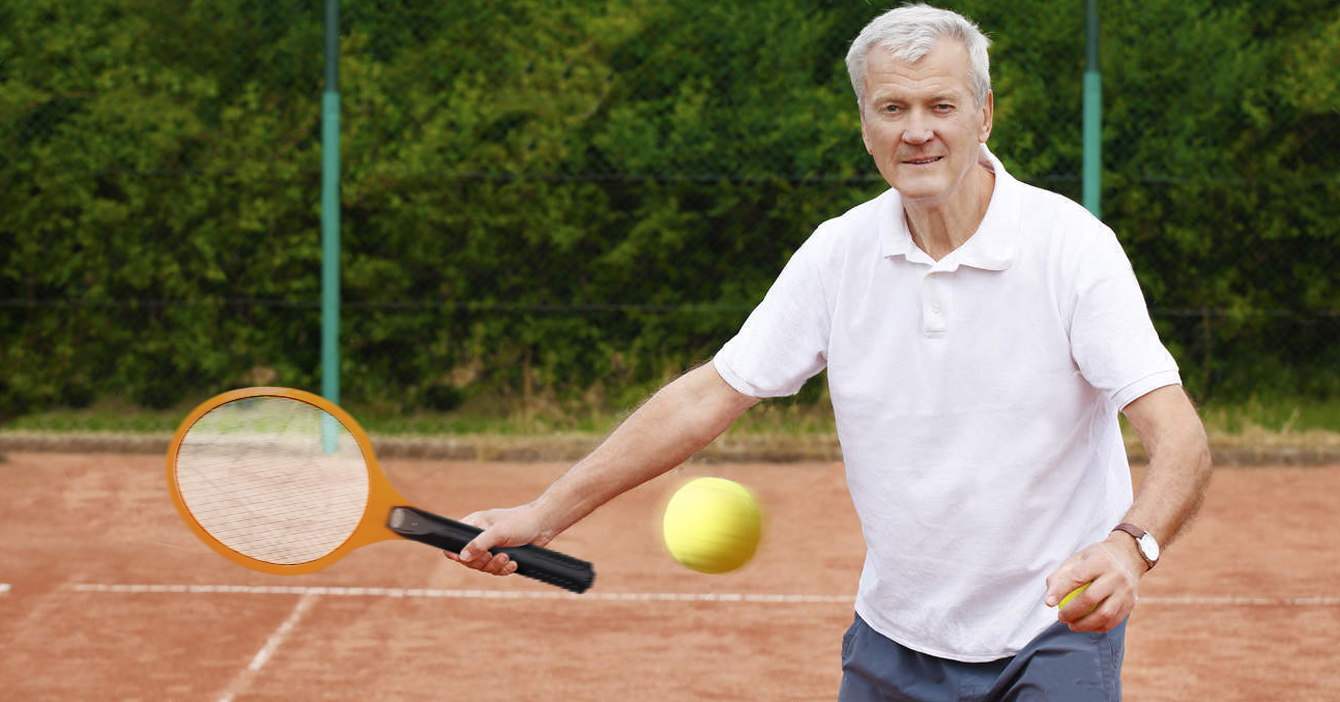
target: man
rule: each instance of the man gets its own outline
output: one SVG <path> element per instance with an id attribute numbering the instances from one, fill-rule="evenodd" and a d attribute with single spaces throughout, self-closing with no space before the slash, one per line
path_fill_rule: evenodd
<path id="1" fill-rule="evenodd" d="M 1136 603 L 1139 580 L 1194 512 L 1208 483 L 1211 462 L 1202 425 L 1182 388 L 1174 361 L 1158 340 L 1129 262 L 1112 232 L 1073 202 L 1013 180 L 987 148 L 993 112 L 986 39 L 974 24 L 954 13 L 919 5 L 894 9 L 871 22 L 855 40 L 846 59 L 860 108 L 863 141 L 891 190 L 820 226 L 789 262 L 759 307 L 710 364 L 694 369 L 659 391 L 600 446 L 529 504 L 467 517 L 485 530 L 457 559 L 492 574 L 510 574 L 515 565 L 485 552 L 494 545 L 543 544 L 608 500 L 682 462 L 722 432 L 760 398 L 794 394 L 808 378 L 826 367 L 849 484 L 868 547 L 852 626 L 844 639 L 841 700 L 1118 700 L 1125 622 Z M 1135 501 L 1117 418 L 1123 412 L 1150 454 L 1150 465 Z M 1088 587 L 1058 614 L 1048 607 L 1085 582 Z"/>

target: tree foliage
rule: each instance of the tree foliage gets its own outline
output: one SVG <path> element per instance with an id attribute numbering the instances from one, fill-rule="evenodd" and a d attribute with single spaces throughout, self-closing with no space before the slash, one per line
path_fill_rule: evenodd
<path id="1" fill-rule="evenodd" d="M 862 3 L 623 0 L 415 3 L 381 0 L 346 4 L 341 28 L 343 377 L 346 396 L 413 407 L 447 407 L 484 394 L 542 393 L 616 403 L 711 353 L 734 331 L 789 256 L 816 225 L 885 188 L 867 158 L 842 57 L 852 36 L 882 8 Z M 319 381 L 321 15 L 311 3 L 114 0 L 29 0 L 0 7 L 0 362 L 0 406 L 14 410 L 120 394 L 159 407 L 260 379 L 312 388 Z M 1321 0 L 1260 4 L 1204 0 L 1103 2 L 1104 217 L 1127 245 L 1160 326 L 1197 392 L 1340 392 L 1340 290 L 1331 274 L 1340 246 L 1340 112 L 1340 7 Z M 990 33 L 997 112 L 991 147 L 1020 179 L 1078 197 L 1084 32 L 1081 3 L 1034 0 L 1005 4 L 981 1 L 952 3 Z"/>

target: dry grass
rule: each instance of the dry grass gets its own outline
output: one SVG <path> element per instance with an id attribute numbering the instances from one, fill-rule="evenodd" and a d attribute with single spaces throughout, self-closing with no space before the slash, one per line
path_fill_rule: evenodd
<path id="1" fill-rule="evenodd" d="M 351 409 L 373 436 L 379 456 L 478 460 L 576 460 L 594 448 L 629 412 L 586 410 L 514 412 L 493 416 L 475 413 L 395 415 L 356 406 Z M 1250 401 L 1234 405 L 1201 408 L 1217 465 L 1315 465 L 1340 463 L 1340 402 L 1313 402 L 1309 404 Z M 0 431 L 0 451 L 45 451 L 163 453 L 177 424 L 190 408 L 150 412 L 112 403 L 79 410 L 58 410 L 19 418 Z M 830 408 L 822 403 L 808 405 L 784 401 L 764 403 L 745 415 L 733 428 L 697 456 L 699 460 L 765 460 L 770 461 L 841 460 Z M 1135 462 L 1147 461 L 1145 450 L 1128 426 L 1123 427 L 1128 453 Z"/>

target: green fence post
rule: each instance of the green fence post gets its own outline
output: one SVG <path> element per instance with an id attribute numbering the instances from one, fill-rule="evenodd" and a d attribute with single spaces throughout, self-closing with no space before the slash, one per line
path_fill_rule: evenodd
<path id="1" fill-rule="evenodd" d="M 1101 145 L 1101 75 L 1099 65 L 1099 39 L 1098 0 L 1086 0 L 1086 65 L 1083 86 L 1083 205 L 1096 217 L 1101 218 L 1101 174 L 1102 168 Z"/>
<path id="2" fill-rule="evenodd" d="M 321 205 L 322 257 L 322 396 L 337 405 L 340 400 L 339 338 L 340 322 L 340 195 L 339 191 L 340 107 L 338 84 L 338 0 L 325 0 L 325 87 L 322 103 L 322 182 Z M 329 452 L 335 449 L 335 429 L 332 418 L 323 425 L 324 449 Z"/>

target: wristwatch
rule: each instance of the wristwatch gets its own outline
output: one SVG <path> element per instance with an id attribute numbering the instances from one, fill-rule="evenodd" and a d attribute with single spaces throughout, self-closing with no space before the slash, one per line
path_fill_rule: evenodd
<path id="1" fill-rule="evenodd" d="M 1160 555 L 1160 548 L 1155 538 L 1144 530 L 1129 523 L 1122 523 L 1115 527 L 1113 531 L 1123 531 L 1135 539 L 1138 552 L 1147 565 L 1147 569 L 1152 569 L 1158 562 Z"/>

